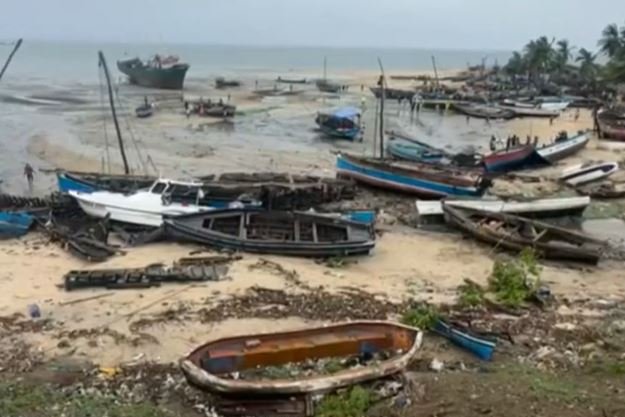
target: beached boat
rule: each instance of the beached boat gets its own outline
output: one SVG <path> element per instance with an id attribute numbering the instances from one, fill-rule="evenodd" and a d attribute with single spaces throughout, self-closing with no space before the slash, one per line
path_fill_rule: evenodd
<path id="1" fill-rule="evenodd" d="M 385 88 L 385 98 L 391 100 L 406 100 L 411 101 L 416 94 L 416 90 L 409 90 L 393 88 Z M 375 95 L 375 97 L 379 99 L 382 95 L 382 91 L 381 87 L 370 87 L 371 92 Z"/>
<path id="2" fill-rule="evenodd" d="M 199 202 L 203 197 L 201 183 L 191 183 L 159 179 L 148 189 L 136 191 L 130 194 L 125 194 L 106 191 L 97 191 L 89 193 L 70 191 L 69 195 L 77 201 L 83 211 L 92 217 L 101 218 L 109 218 L 115 221 L 132 224 L 157 227 L 163 225 L 163 216 L 175 216 L 212 210 L 212 207 L 200 206 Z M 184 195 L 186 202 L 171 201 L 174 195 L 178 196 Z"/>
<path id="3" fill-rule="evenodd" d="M 603 139 L 608 139 L 621 141 L 625 141 L 625 109 L 619 108 L 615 108 L 611 109 L 602 109 L 597 112 L 596 117 L 599 130 L 599 137 Z"/>
<path id="4" fill-rule="evenodd" d="M 440 198 L 448 196 L 481 196 L 492 183 L 476 173 L 429 165 L 409 164 L 351 156 L 343 154 L 338 154 L 336 163 L 337 173 L 339 177 L 349 178 L 368 185 L 393 191 L 412 194 L 428 198 Z"/>
<path id="5" fill-rule="evenodd" d="M 62 193 L 68 193 L 71 191 L 77 191 L 83 193 L 88 193 L 96 191 L 109 191 L 123 193 L 129 193 L 142 188 L 150 187 L 157 178 L 150 176 L 120 175 L 110 174 L 86 173 L 77 173 L 62 171 L 56 171 L 58 189 Z"/>
<path id="6" fill-rule="evenodd" d="M 140 106 L 139 106 L 135 109 L 135 113 L 138 118 L 147 118 L 152 116 L 154 110 L 152 105 L 148 104 L 144 104 Z"/>
<path id="7" fill-rule="evenodd" d="M 604 179 L 618 171 L 618 163 L 614 162 L 602 162 L 598 163 L 588 162 L 590 163 L 580 164 L 568 167 L 564 169 L 562 175 L 558 178 L 562 181 L 575 186 L 580 185 L 599 180 Z"/>
<path id="8" fill-rule="evenodd" d="M 352 385 L 390 376 L 402 372 L 420 349 L 423 334 L 417 329 L 389 322 L 355 321 L 346 323 L 286 332 L 229 337 L 204 344 L 193 351 L 181 361 L 181 368 L 190 384 L 211 393 L 250 395 L 288 395 L 324 393 Z M 263 374 L 262 370 L 267 367 L 274 369 L 287 366 L 296 366 L 301 363 L 333 360 L 338 363 L 353 363 L 345 358 L 353 358 L 359 366 L 340 368 L 333 373 L 289 378 L 285 377 L 274 379 Z M 234 373 L 239 375 L 238 379 L 231 378 Z M 253 372 L 252 376 L 246 378 L 248 372 Z"/>
<path id="9" fill-rule="evenodd" d="M 510 119 L 515 117 L 515 113 L 509 109 L 500 107 L 481 104 L 453 102 L 453 107 L 456 111 L 469 117 L 487 119 Z"/>
<path id="10" fill-rule="evenodd" d="M 361 130 L 361 110 L 355 107 L 345 107 L 326 112 L 319 112 L 315 120 L 321 131 L 328 136 L 338 138 L 352 140 L 362 139 Z"/>
<path id="11" fill-rule="evenodd" d="M 185 110 L 192 114 L 195 114 L 202 117 L 212 117 L 225 118 L 234 117 L 236 112 L 236 106 L 226 103 L 222 100 L 214 101 L 201 99 L 197 101 L 189 101 L 185 102 Z"/>
<path id="12" fill-rule="evenodd" d="M 434 332 L 446 338 L 456 345 L 467 350 L 483 360 L 489 361 L 491 360 L 497 344 L 491 340 L 481 337 L 452 325 L 442 320 L 438 320 L 433 329 Z"/>
<path id="13" fill-rule="evenodd" d="M 536 149 L 537 154 L 547 161 L 553 163 L 576 153 L 585 147 L 588 143 L 590 139 L 590 136 L 584 133 L 580 133 L 576 136 L 568 137 L 566 132 L 562 132 L 558 137 L 556 137 L 553 143 L 545 145 Z"/>
<path id="14" fill-rule="evenodd" d="M 591 202 L 590 197 L 571 197 L 567 198 L 534 199 L 526 201 L 510 201 L 478 199 L 445 199 L 444 204 L 457 208 L 519 215 L 524 217 L 537 218 L 552 218 L 557 217 L 581 215 Z M 434 218 L 438 216 L 443 217 L 443 201 L 431 201 L 417 200 L 416 203 L 417 212 L 420 218 Z"/>
<path id="15" fill-rule="evenodd" d="M 119 61 L 117 62 L 118 70 L 128 76 L 130 83 L 146 87 L 181 90 L 184 84 L 184 80 L 189 67 L 187 63 L 179 63 L 177 57 L 167 57 L 163 58 L 156 54 L 153 58 L 146 62 L 144 62 L 137 58 Z"/>
<path id="16" fill-rule="evenodd" d="M 25 235 L 33 224 L 34 219 L 31 214 L 0 211 L 0 239 L 19 237 Z"/>
<path id="17" fill-rule="evenodd" d="M 533 146 L 529 145 L 519 147 L 506 150 L 502 150 L 496 151 L 483 157 L 482 163 L 485 169 L 489 172 L 506 172 L 538 165 L 543 165 L 547 163 L 537 152 Z"/>
<path id="18" fill-rule="evenodd" d="M 297 78 L 284 78 L 280 76 L 278 76 L 276 80 L 277 83 L 288 84 L 306 84 L 308 79 L 304 78 L 299 79 Z"/>
<path id="19" fill-rule="evenodd" d="M 511 108 L 516 118 L 517 117 L 530 117 L 551 118 L 555 118 L 560 116 L 560 111 L 552 109 L 546 109 L 538 107 L 530 107 L 532 108 L 524 107 L 513 107 Z"/>
<path id="20" fill-rule="evenodd" d="M 338 93 L 346 90 L 348 86 L 325 79 L 320 79 L 315 82 L 316 86 L 321 92 L 332 93 Z"/>
<path id="21" fill-rule="evenodd" d="M 504 99 L 500 104 L 510 108 L 515 112 L 518 117 L 558 117 L 562 111 L 569 106 L 570 102 L 558 99 L 538 98 L 538 99 L 526 101 L 517 101 L 508 99 Z"/>
<path id="22" fill-rule="evenodd" d="M 211 212 L 174 217 L 165 219 L 165 225 L 168 235 L 182 240 L 195 242 L 222 249 L 237 250 L 248 252 L 313 257 L 322 257 L 360 255 L 367 254 L 375 245 L 375 237 L 370 225 L 339 218 L 305 212 L 263 211 L 252 209 L 225 209 Z"/>
<path id="23" fill-rule="evenodd" d="M 432 163 L 439 163 L 444 158 L 446 154 L 431 148 L 427 146 L 423 146 L 413 142 L 409 142 L 398 139 L 393 139 L 388 141 L 387 147 L 387 151 L 393 158 L 415 162 Z"/>
<path id="24" fill-rule="evenodd" d="M 576 190 L 579 194 L 587 196 L 594 199 L 612 199 L 625 198 L 625 183 L 614 183 L 610 181 L 606 181 L 600 183 L 588 185 L 586 186 L 576 187 Z"/>
<path id="25" fill-rule="evenodd" d="M 556 97 L 539 97 L 535 99 L 535 103 L 537 104 L 538 108 L 545 110 L 549 110 L 561 112 L 568 108 L 570 104 L 570 101 L 566 100 Z"/>
<path id="26" fill-rule="evenodd" d="M 519 252 L 528 247 L 534 248 L 539 256 L 549 259 L 564 260 L 597 264 L 601 255 L 605 243 L 601 241 L 579 233 L 525 218 L 507 214 L 461 209 L 448 205 L 444 205 L 445 220 L 447 224 L 483 242 L 488 243 L 498 248 Z"/>
<path id="27" fill-rule="evenodd" d="M 215 87 L 218 89 L 234 88 L 239 87 L 242 85 L 241 81 L 233 79 L 227 79 L 223 77 L 217 77 L 215 81 Z"/>

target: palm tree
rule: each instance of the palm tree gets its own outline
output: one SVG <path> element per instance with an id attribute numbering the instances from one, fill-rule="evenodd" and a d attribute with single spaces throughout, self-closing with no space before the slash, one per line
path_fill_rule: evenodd
<path id="1" fill-rule="evenodd" d="M 591 52 L 584 48 L 579 50 L 577 57 L 575 61 L 580 63 L 580 69 L 579 69 L 581 77 L 588 82 L 596 81 L 595 80 L 599 70 L 599 66 L 595 62 L 597 55 Z"/>
<path id="2" fill-rule="evenodd" d="M 617 53 L 625 47 L 625 41 L 624 43 L 625 36 L 621 37 L 621 33 L 619 33 L 619 29 L 618 25 L 614 24 L 609 24 L 602 32 L 602 38 L 599 40 L 598 45 L 601 51 L 610 58 L 614 57 Z M 625 35 L 625 28 L 623 28 L 623 35 Z"/>
<path id="3" fill-rule="evenodd" d="M 553 67 L 554 59 L 554 51 L 552 47 L 553 40 L 551 43 L 545 35 L 535 40 L 533 40 L 528 43 L 525 48 L 526 59 L 530 77 L 535 80 L 537 76 L 545 74 Z"/>
<path id="4" fill-rule="evenodd" d="M 569 61 L 573 56 L 573 48 L 570 44 L 568 40 L 562 39 L 557 42 L 557 49 L 555 57 L 555 69 L 561 72 L 565 69 Z"/>
<path id="5" fill-rule="evenodd" d="M 513 75 L 520 75 L 526 73 L 526 63 L 524 57 L 518 52 L 514 52 L 512 56 L 509 60 L 507 64 L 505 65 L 504 69 L 508 74 Z"/>

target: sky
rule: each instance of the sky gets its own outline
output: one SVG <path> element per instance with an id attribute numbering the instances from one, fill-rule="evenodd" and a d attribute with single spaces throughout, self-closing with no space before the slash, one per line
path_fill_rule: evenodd
<path id="1" fill-rule="evenodd" d="M 374 0 L 107 0 L 103 1 L 81 0 L 3 0 L 0 16 L 0 39 L 24 38 L 34 40 L 120 42 L 193 43 L 282 46 L 386 47 L 446 49 L 511 50 L 520 49 L 530 39 L 541 35 L 567 39 L 576 46 L 594 49 L 602 29 L 609 23 L 625 24 L 625 0 Z"/>

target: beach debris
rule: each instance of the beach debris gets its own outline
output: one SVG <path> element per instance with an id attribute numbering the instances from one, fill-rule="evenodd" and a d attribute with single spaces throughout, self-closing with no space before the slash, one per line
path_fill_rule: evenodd
<path id="1" fill-rule="evenodd" d="M 140 268 L 118 269 L 74 270 L 67 273 L 64 277 L 64 286 L 67 291 L 80 289 L 102 287 L 108 289 L 131 289 L 157 287 L 164 283 L 179 283 L 213 281 L 221 280 L 227 274 L 228 265 L 233 259 L 228 257 L 218 256 L 212 257 L 184 258 L 174 263 L 170 268 L 160 264 L 155 264 Z"/>
<path id="2" fill-rule="evenodd" d="M 431 362 L 429 366 L 430 370 L 431 370 L 435 372 L 442 372 L 445 366 L 444 362 L 436 358 L 434 358 Z"/>
<path id="3" fill-rule="evenodd" d="M 30 317 L 33 319 L 41 318 L 41 311 L 38 305 L 36 304 L 30 304 L 28 307 L 28 312 Z"/>

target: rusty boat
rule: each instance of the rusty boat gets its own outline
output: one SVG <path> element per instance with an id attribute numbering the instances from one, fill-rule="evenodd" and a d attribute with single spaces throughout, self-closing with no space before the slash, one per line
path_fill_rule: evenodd
<path id="1" fill-rule="evenodd" d="M 415 356 L 422 342 L 422 332 L 417 329 L 399 324 L 381 321 L 357 321 L 316 328 L 285 332 L 223 338 L 200 346 L 181 361 L 181 367 L 189 383 L 202 390 L 221 395 L 305 395 L 328 392 L 344 387 L 393 375 L 402 371 Z M 248 380 L 241 378 L 235 379 L 231 375 L 266 367 L 286 366 L 290 364 L 331 358 L 342 359 L 356 356 L 360 361 L 358 366 L 331 373 L 279 379 L 263 378 Z M 386 359 L 377 361 L 365 359 L 385 351 L 392 355 Z"/>

